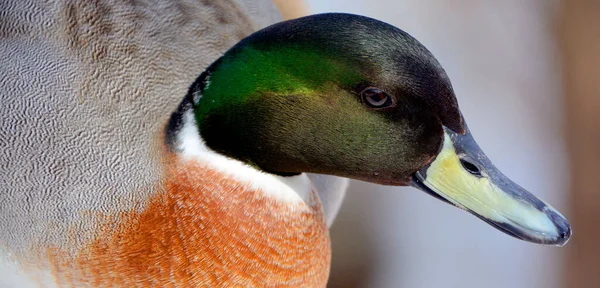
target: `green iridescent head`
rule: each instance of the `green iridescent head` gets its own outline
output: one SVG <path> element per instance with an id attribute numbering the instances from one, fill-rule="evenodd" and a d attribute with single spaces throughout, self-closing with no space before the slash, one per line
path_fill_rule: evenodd
<path id="1" fill-rule="evenodd" d="M 411 36 L 393 26 L 368 18 L 343 14 L 324 14 L 276 24 L 256 33 L 240 42 L 209 68 L 195 86 L 200 97 L 194 106 L 196 118 L 203 138 L 208 146 L 216 151 L 251 164 L 265 171 L 285 175 L 306 172 L 331 174 L 388 184 L 407 184 L 412 173 L 429 162 L 438 153 L 442 138 L 442 124 L 459 132 L 464 132 L 462 120 L 448 77 L 433 56 Z M 367 103 L 375 97 L 386 98 L 388 102 L 376 107 Z M 367 93 L 377 93 L 369 98 L 365 99 Z"/>
<path id="2" fill-rule="evenodd" d="M 388 185 L 412 185 L 475 214 L 503 231 L 521 239 L 548 244 L 564 244 L 570 235 L 568 224 L 559 213 L 502 175 L 489 161 L 473 140 L 463 120 L 449 79 L 442 67 L 427 49 L 404 31 L 371 18 L 346 14 L 321 14 L 275 24 L 244 39 L 209 67 L 192 86 L 186 100 L 192 106 L 200 135 L 210 149 L 246 163 L 266 172 L 286 176 L 307 172 L 335 175 Z"/>

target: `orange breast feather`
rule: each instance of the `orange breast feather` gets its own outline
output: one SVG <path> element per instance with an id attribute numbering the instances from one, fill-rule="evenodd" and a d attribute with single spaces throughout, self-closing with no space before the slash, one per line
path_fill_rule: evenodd
<path id="1" fill-rule="evenodd" d="M 55 249 L 49 249 L 52 271 L 59 285 L 121 286 L 188 287 L 192 286 L 209 287 L 324 287 L 328 278 L 330 259 L 330 243 L 320 204 L 313 191 L 313 205 L 302 203 L 293 208 L 285 203 L 269 197 L 261 191 L 253 190 L 223 174 L 189 159 L 170 166 L 167 170 L 162 193 L 157 193 L 142 212 L 128 212 L 118 217 L 119 228 L 99 237 L 75 255 L 70 255 Z"/>

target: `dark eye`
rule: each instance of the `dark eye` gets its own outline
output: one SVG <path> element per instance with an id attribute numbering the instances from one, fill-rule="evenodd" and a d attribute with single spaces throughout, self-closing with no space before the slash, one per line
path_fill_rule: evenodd
<path id="1" fill-rule="evenodd" d="M 372 108 L 384 108 L 389 107 L 393 105 L 393 100 L 391 96 L 379 89 L 370 87 L 365 89 L 361 92 L 361 97 L 363 102 L 367 105 Z"/>
<path id="2" fill-rule="evenodd" d="M 470 173 L 476 176 L 481 176 L 481 173 L 478 167 L 475 165 L 465 160 L 463 160 L 461 159 L 460 161 L 465 170 L 466 170 Z"/>

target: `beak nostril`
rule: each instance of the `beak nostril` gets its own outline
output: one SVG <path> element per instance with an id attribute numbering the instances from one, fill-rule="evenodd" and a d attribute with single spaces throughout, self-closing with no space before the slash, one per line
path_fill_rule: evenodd
<path id="1" fill-rule="evenodd" d="M 564 239 L 565 238 L 566 238 L 568 233 L 564 232 L 563 231 L 560 235 L 560 237 Z"/>
<path id="2" fill-rule="evenodd" d="M 476 176 L 481 176 L 481 172 L 479 168 L 474 164 L 467 161 L 463 159 L 460 160 L 460 161 L 464 169 L 466 170 L 470 173 Z"/>

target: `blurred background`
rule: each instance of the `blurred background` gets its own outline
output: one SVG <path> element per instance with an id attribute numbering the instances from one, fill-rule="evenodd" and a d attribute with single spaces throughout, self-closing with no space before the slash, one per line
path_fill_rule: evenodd
<path id="1" fill-rule="evenodd" d="M 391 188 L 354 181 L 331 232 L 333 251 L 333 261 L 329 287 L 524 287 L 600 287 L 600 260 L 598 222 L 600 218 L 600 194 L 594 179 L 600 177 L 599 128 L 600 97 L 597 82 L 599 59 L 595 52 L 600 48 L 600 1 L 584 1 L 510 0 L 506 1 L 386 0 L 300 0 L 283 12 L 286 17 L 296 17 L 306 13 L 345 12 L 366 15 L 392 24 L 408 32 L 424 44 L 438 58 L 451 79 L 462 111 L 476 140 L 500 170 L 519 184 L 553 205 L 569 219 L 575 234 L 566 247 L 541 246 L 516 240 L 498 231 L 475 217 L 411 188 Z"/>

